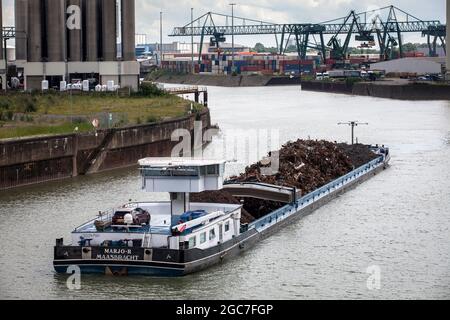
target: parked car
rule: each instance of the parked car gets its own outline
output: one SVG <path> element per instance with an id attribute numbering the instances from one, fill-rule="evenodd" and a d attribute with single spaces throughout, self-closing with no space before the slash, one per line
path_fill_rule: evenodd
<path id="1" fill-rule="evenodd" d="M 438 74 L 431 74 L 433 75 L 426 74 L 428 75 L 421 76 L 416 79 L 419 81 L 441 81 L 443 80 L 443 76 Z"/>
<path id="2" fill-rule="evenodd" d="M 125 225 L 125 217 L 128 213 L 129 214 L 133 217 L 133 224 L 136 225 L 141 225 L 145 224 L 146 225 L 150 223 L 150 219 L 151 219 L 150 213 L 140 208 L 133 209 L 125 208 L 126 209 L 121 209 L 115 212 L 115 213 L 112 219 L 112 224 L 115 225 Z"/>

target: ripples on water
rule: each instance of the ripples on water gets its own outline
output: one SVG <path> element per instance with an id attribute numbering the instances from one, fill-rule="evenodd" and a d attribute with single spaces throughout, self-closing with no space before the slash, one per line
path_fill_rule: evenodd
<path id="1" fill-rule="evenodd" d="M 448 162 L 450 155 L 450 102 L 409 102 L 308 92 L 301 92 L 297 86 L 272 88 L 210 88 L 210 104 L 213 122 L 217 122 L 224 132 L 207 148 L 212 154 L 223 144 L 223 140 L 238 129 L 281 129 L 281 141 L 308 137 L 344 141 L 349 139 L 348 128 L 335 126 L 340 121 L 357 120 L 370 122 L 370 126 L 356 129 L 359 141 L 386 144 L 391 147 L 393 156 L 392 168 L 318 210 L 313 214 L 266 240 L 249 252 L 230 262 L 201 273 L 178 279 L 130 278 L 112 278 L 100 276 L 83 276 L 81 291 L 69 291 L 65 285 L 66 276 L 56 275 L 52 269 L 52 252 L 55 239 L 62 236 L 68 237 L 71 230 L 93 216 L 98 210 L 113 207 L 129 200 L 168 200 L 164 194 L 150 195 L 139 191 L 140 180 L 136 169 L 97 175 L 4 192 L 0 193 L 0 239 L 2 243 L 0 266 L 0 298 L 107 299 L 256 299 L 383 299 L 450 298 L 450 172 Z M 377 264 L 381 269 L 381 290 L 367 290 L 367 267 Z M 233 174 L 243 170 L 244 164 L 229 165 L 228 173 Z"/>

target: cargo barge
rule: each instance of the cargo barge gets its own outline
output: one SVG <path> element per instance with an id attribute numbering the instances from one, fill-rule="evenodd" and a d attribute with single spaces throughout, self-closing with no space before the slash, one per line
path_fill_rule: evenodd
<path id="1" fill-rule="evenodd" d="M 179 158 L 166 159 L 150 158 L 139 161 L 142 180 L 142 188 L 148 192 L 170 192 L 170 202 L 142 203 L 129 203 L 110 212 L 100 212 L 96 218 L 75 229 L 72 233 L 72 245 L 64 245 L 64 239 L 57 239 L 54 249 L 54 267 L 57 273 L 66 273 L 71 266 L 79 267 L 82 273 L 91 274 L 122 275 L 140 275 L 160 277 L 178 277 L 201 271 L 212 266 L 231 259 L 261 242 L 265 238 L 277 231 L 312 212 L 343 193 L 379 173 L 388 167 L 390 159 L 389 148 L 377 147 L 370 148 L 377 158 L 309 194 L 303 196 L 297 189 L 259 183 L 237 183 L 232 181 L 224 182 L 225 161 L 202 160 Z M 226 190 L 237 197 L 261 199 L 282 202 L 286 205 L 249 224 L 241 223 L 242 204 L 204 203 L 191 203 L 189 194 L 217 190 Z"/>

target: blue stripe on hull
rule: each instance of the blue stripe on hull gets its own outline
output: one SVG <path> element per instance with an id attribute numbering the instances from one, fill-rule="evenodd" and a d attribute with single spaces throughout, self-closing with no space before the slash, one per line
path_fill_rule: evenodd
<path id="1" fill-rule="evenodd" d="M 126 267 L 127 272 L 127 275 L 136 276 L 142 276 L 165 277 L 180 277 L 185 275 L 183 270 L 148 267 L 136 267 Z M 81 274 L 98 274 L 105 275 L 106 271 L 106 266 L 80 266 Z M 57 273 L 63 274 L 67 274 L 68 266 L 55 266 L 54 268 Z M 112 272 L 121 272 L 125 267 L 109 267 Z"/>

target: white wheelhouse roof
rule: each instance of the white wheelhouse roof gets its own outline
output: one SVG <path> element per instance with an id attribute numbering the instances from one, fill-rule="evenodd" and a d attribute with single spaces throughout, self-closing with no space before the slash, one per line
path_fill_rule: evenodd
<path id="1" fill-rule="evenodd" d="M 221 165 L 227 162 L 224 160 L 211 160 L 205 159 L 187 158 L 183 158 L 147 158 L 139 160 L 139 165 L 142 167 L 158 168 L 177 167 L 202 167 L 214 165 Z"/>

